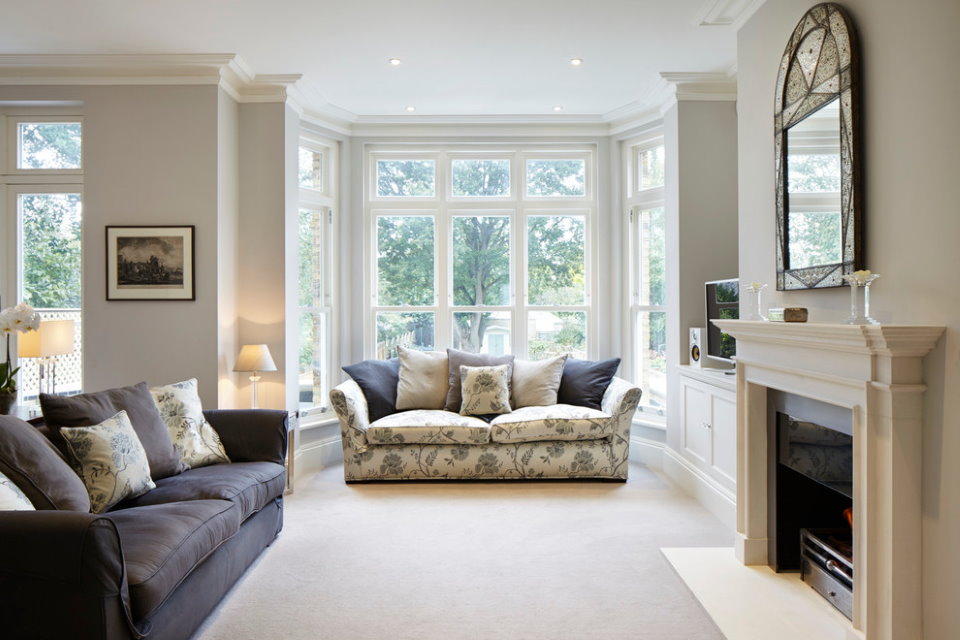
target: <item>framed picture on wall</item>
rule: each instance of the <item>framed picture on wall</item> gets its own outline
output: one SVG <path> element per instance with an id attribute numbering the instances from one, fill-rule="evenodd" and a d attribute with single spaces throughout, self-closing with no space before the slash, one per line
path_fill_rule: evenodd
<path id="1" fill-rule="evenodd" d="M 195 300 L 194 247 L 194 226 L 106 226 L 106 300 Z"/>

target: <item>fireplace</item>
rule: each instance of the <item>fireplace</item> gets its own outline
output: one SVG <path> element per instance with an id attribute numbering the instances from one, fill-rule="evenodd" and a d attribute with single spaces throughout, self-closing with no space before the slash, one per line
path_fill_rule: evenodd
<path id="1" fill-rule="evenodd" d="M 942 327 L 895 325 L 854 325 L 723 320 L 714 322 L 738 341 L 737 408 L 737 519 L 736 556 L 747 565 L 786 561 L 770 531 L 771 507 L 769 468 L 776 461 L 777 445 L 771 437 L 771 411 L 778 394 L 815 400 L 848 412 L 852 447 L 852 555 L 856 569 L 852 574 L 852 624 L 845 634 L 850 638 L 877 640 L 921 639 L 921 487 L 922 377 L 924 356 L 933 349 L 943 331 Z M 794 417 L 810 418 L 789 408 L 780 411 Z M 822 426 L 835 426 L 815 419 Z"/>

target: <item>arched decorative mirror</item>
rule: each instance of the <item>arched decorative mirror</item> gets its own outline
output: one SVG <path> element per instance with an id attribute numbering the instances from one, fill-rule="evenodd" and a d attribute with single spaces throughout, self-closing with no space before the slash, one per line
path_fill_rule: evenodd
<path id="1" fill-rule="evenodd" d="M 861 204 L 862 195 L 859 120 L 859 59 L 856 36 L 850 18 L 838 4 L 826 3 L 814 6 L 805 14 L 792 33 L 780 63 L 776 89 L 775 118 L 777 239 L 777 290 L 835 287 L 844 285 L 842 276 L 863 268 Z"/>

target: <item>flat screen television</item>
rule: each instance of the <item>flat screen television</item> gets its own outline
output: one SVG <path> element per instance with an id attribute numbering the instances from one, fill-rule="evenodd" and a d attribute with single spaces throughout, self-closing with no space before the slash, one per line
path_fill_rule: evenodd
<path id="1" fill-rule="evenodd" d="M 739 319 L 739 282 L 735 279 L 705 282 L 707 334 L 706 340 L 708 357 L 732 363 L 736 354 L 736 341 L 734 337 L 721 331 L 712 321 L 719 319 Z"/>

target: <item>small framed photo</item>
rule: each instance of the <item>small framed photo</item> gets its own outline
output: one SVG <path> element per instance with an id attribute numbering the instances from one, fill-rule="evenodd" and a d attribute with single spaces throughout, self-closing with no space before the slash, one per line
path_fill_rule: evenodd
<path id="1" fill-rule="evenodd" d="M 194 226 L 106 226 L 106 300 L 195 300 L 194 249 Z"/>

